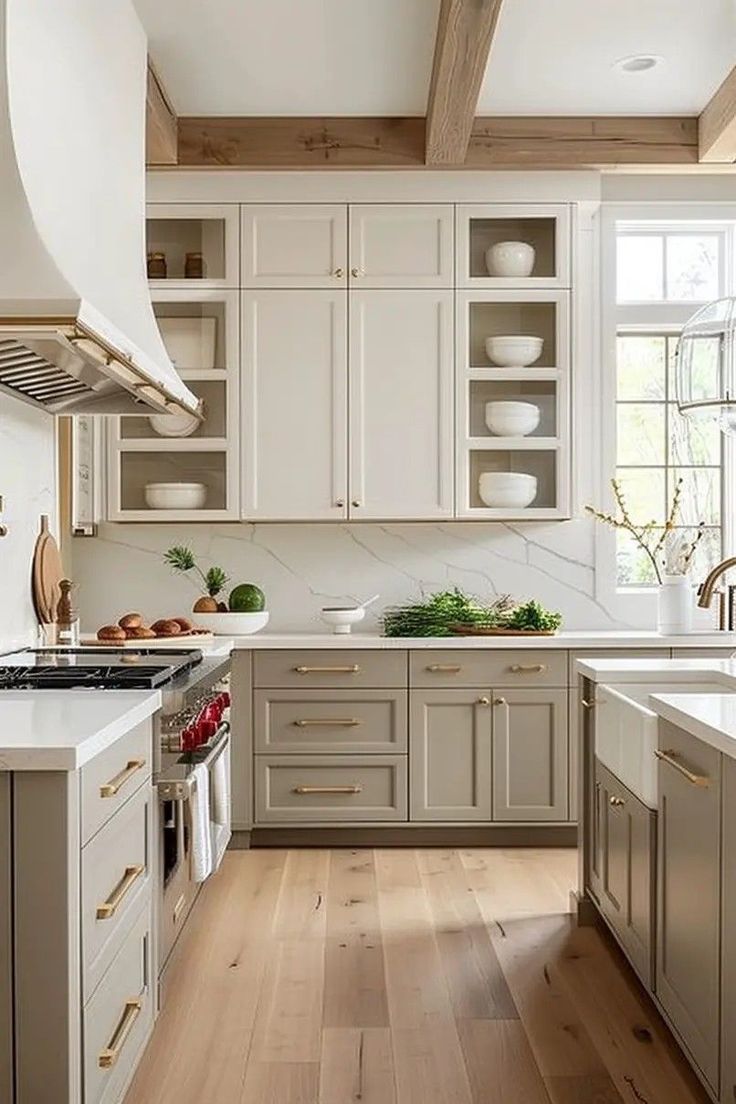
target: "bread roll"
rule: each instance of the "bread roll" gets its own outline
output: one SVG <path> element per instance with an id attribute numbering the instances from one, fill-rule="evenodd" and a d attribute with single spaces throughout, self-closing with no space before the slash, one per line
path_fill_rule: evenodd
<path id="1" fill-rule="evenodd" d="M 178 617 L 171 619 L 177 622 L 180 627 L 182 633 L 191 633 L 194 626 L 192 621 L 185 617 Z"/>
<path id="2" fill-rule="evenodd" d="M 126 631 L 118 625 L 105 625 L 98 630 L 97 635 L 97 639 L 105 641 L 124 641 L 126 638 Z"/>
<path id="3" fill-rule="evenodd" d="M 141 627 L 143 623 L 143 617 L 138 613 L 132 612 L 122 616 L 119 620 L 118 625 L 125 630 Z"/>
<path id="4" fill-rule="evenodd" d="M 160 619 L 152 624 L 151 628 L 157 637 L 178 635 L 182 632 L 179 624 L 176 620 L 168 619 Z"/>
<path id="5" fill-rule="evenodd" d="M 130 639 L 148 639 L 155 638 L 156 634 L 153 630 L 143 626 L 136 626 L 125 629 L 126 637 Z"/>

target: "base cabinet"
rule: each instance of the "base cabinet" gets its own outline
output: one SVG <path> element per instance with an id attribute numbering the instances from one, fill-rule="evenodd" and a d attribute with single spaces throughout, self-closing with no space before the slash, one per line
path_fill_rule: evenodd
<path id="1" fill-rule="evenodd" d="M 658 825 L 658 900 L 656 974 L 656 994 L 661 1007 L 714 1093 L 718 1095 L 721 949 L 721 756 L 717 751 L 671 724 L 660 722 L 659 746 L 668 758 L 660 760 L 658 776 L 659 792 Z"/>
<path id="2" fill-rule="evenodd" d="M 411 698 L 410 723 L 410 819 L 414 821 L 489 821 L 492 814 L 491 785 L 492 757 L 492 730 L 491 691 L 437 690 L 433 691 L 413 691 Z"/>
<path id="3" fill-rule="evenodd" d="M 568 814 L 568 755 L 567 694 L 566 690 L 525 689 L 504 691 L 493 699 L 493 820 L 498 821 L 565 821 Z"/>
<path id="4" fill-rule="evenodd" d="M 631 962 L 645 985 L 651 988 L 653 976 L 653 940 L 656 834 L 656 814 L 646 806 L 597 760 L 595 766 L 595 784 L 594 867 L 597 878 L 597 892 L 601 910 L 626 951 Z"/>

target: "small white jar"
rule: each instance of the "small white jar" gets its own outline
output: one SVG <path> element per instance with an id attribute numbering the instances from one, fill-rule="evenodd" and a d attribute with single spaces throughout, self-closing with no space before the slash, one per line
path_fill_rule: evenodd
<path id="1" fill-rule="evenodd" d="M 525 278 L 531 276 L 534 267 L 536 252 L 533 246 L 528 243 L 519 241 L 506 241 L 496 243 L 487 249 L 485 253 L 486 264 L 489 275 L 497 277 L 518 278 Z"/>
<path id="2" fill-rule="evenodd" d="M 692 629 L 693 595 L 690 583 L 686 575 L 663 575 L 657 594 L 657 630 L 662 635 L 678 635 L 690 633 Z"/>

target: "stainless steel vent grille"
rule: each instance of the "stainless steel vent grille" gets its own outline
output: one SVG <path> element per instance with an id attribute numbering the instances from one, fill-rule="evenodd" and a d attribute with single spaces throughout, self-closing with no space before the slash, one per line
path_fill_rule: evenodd
<path id="1" fill-rule="evenodd" d="M 24 396 L 44 405 L 85 394 L 93 394 L 93 389 L 74 375 L 54 364 L 16 340 L 4 339 L 0 341 L 0 384 Z"/>

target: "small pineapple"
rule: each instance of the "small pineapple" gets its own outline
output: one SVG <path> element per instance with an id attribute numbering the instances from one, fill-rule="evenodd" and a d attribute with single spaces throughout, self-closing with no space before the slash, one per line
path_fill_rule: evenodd
<path id="1" fill-rule="evenodd" d="M 193 613 L 211 613 L 218 612 L 219 605 L 217 597 L 229 583 L 229 577 L 222 568 L 215 566 L 210 567 L 205 573 L 201 570 L 191 549 L 185 546 L 173 546 L 164 554 L 164 560 L 172 569 L 183 573 L 187 573 L 193 570 L 199 575 L 205 594 L 198 598 L 193 607 Z"/>

